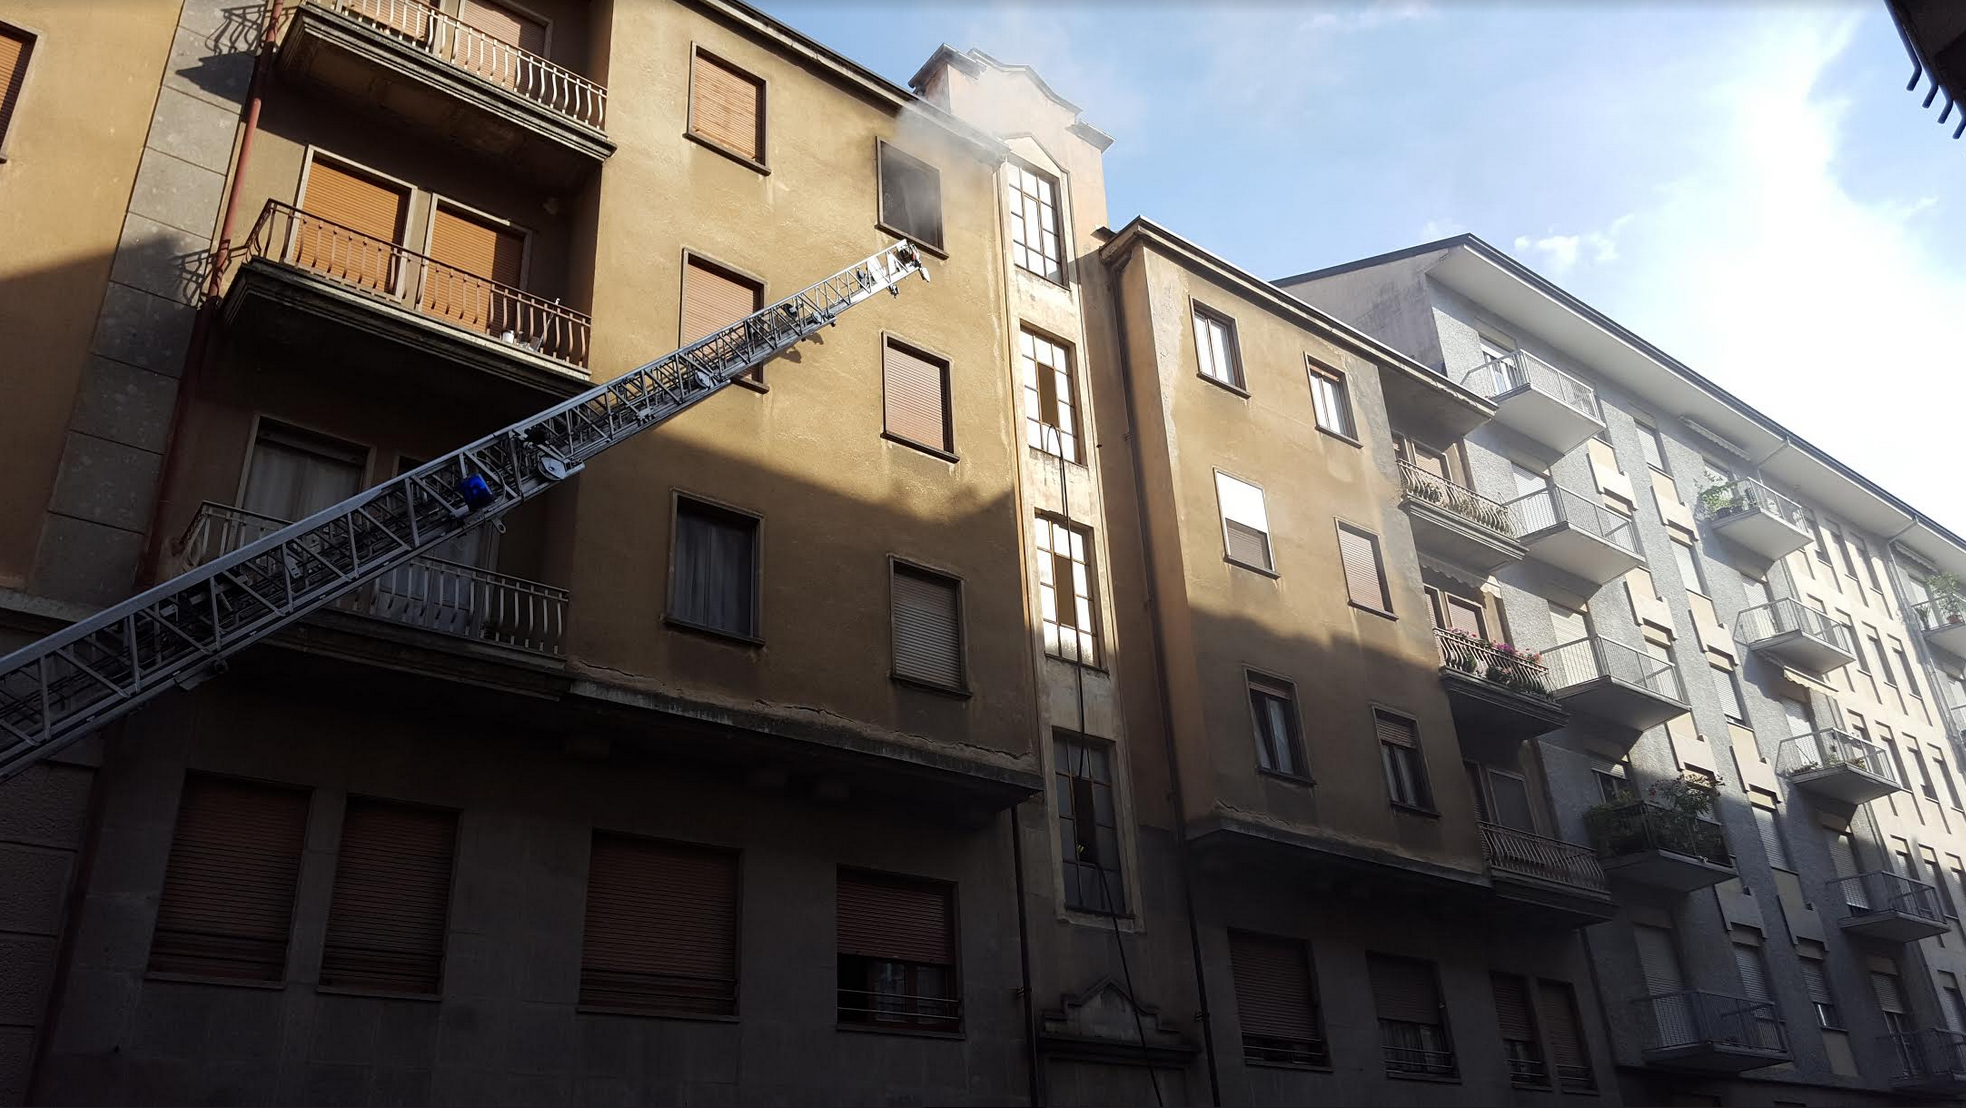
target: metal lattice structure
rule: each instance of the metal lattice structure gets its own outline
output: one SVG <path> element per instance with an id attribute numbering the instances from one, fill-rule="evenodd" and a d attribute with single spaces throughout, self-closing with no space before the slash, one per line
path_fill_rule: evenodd
<path id="1" fill-rule="evenodd" d="M 884 290 L 898 295 L 900 281 L 924 268 L 914 247 L 903 241 L 709 336 L 174 578 L 0 659 L 0 781 L 175 687 L 190 687 L 222 671 L 231 656 L 423 552 L 497 518 L 570 477 L 606 450 L 684 411 L 838 319 L 844 311 Z"/>

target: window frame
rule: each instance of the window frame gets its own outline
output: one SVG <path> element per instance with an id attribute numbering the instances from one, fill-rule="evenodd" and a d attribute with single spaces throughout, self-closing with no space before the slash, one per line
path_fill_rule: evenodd
<path id="1" fill-rule="evenodd" d="M 1244 701 L 1249 713 L 1256 753 L 1255 767 L 1258 773 L 1301 784 L 1314 784 L 1307 761 L 1302 714 L 1299 707 L 1296 682 L 1246 665 L 1243 669 Z M 1290 734 L 1285 737 L 1294 766 L 1288 769 L 1264 765 L 1270 754 L 1265 748 L 1264 720 L 1257 710 L 1255 697 L 1259 694 L 1282 700 L 1288 711 Z"/>
<path id="2" fill-rule="evenodd" d="M 1459 1055 L 1449 1017 L 1446 993 L 1444 989 L 1438 960 L 1368 950 L 1366 954 L 1368 994 L 1371 998 L 1384 1075 L 1395 1080 L 1417 1080 L 1459 1084 L 1462 1080 Z M 1423 1070 L 1397 1070 L 1389 1055 L 1390 1050 L 1411 1048 L 1395 1047 L 1387 1040 L 1387 1023 L 1410 1023 L 1402 1020 L 1390 1020 L 1379 1014 L 1378 988 L 1371 981 L 1371 966 L 1374 959 L 1392 962 L 1401 962 L 1426 966 L 1432 981 L 1432 991 L 1438 1023 L 1418 1026 L 1437 1026 L 1444 1046 L 1448 1062 L 1443 1072 L 1427 1072 Z"/>
<path id="3" fill-rule="evenodd" d="M 1335 520 L 1338 566 L 1345 581 L 1348 604 L 1353 608 L 1390 619 L 1398 619 L 1391 605 L 1390 581 L 1385 562 L 1383 546 L 1379 534 L 1341 518 Z M 1351 594 L 1349 575 L 1343 573 L 1343 555 L 1344 541 L 1342 537 L 1347 531 L 1370 542 L 1383 607 L 1376 607 L 1362 603 Z"/>
<path id="4" fill-rule="evenodd" d="M 947 218 L 948 208 L 943 194 L 940 168 L 883 138 L 876 137 L 876 229 L 910 242 L 940 259 L 947 259 Z M 926 171 L 934 181 L 936 207 L 935 227 L 939 241 L 930 241 L 919 234 L 905 230 L 890 219 L 887 204 L 888 192 L 886 174 L 890 154 L 899 156 L 897 165 Z"/>
<path id="5" fill-rule="evenodd" d="M 1103 626 L 1093 532 L 1091 528 L 1050 512 L 1040 510 L 1034 513 L 1034 523 L 1047 531 L 1045 536 L 1055 541 L 1057 529 L 1067 532 L 1068 553 L 1062 556 L 1074 567 L 1082 566 L 1086 576 L 1088 625 L 1082 628 L 1055 618 L 1049 621 L 1056 625 L 1059 650 L 1044 649 L 1045 656 L 1095 670 L 1103 670 L 1104 653 Z M 1092 643 L 1089 657 L 1083 656 L 1076 646 L 1068 658 L 1062 648 L 1066 630 L 1069 625 L 1076 644 L 1080 635 L 1088 636 Z M 1052 559 L 1054 612 L 1062 611 L 1061 590 L 1056 579 L 1057 553 L 1048 542 L 1042 549 L 1043 556 Z M 1041 596 L 1046 587 L 1041 574 L 1033 574 L 1038 591 L 1039 608 L 1038 613 L 1040 636 L 1045 631 Z M 1074 560 L 1069 553 L 1070 541 L 1074 537 L 1080 540 L 1085 553 L 1083 561 Z M 1077 595 L 1074 579 L 1071 595 L 1075 620 Z"/>
<path id="6" fill-rule="evenodd" d="M 359 488 L 370 488 L 376 483 L 374 475 L 379 453 L 375 446 L 346 439 L 337 434 L 320 430 L 311 424 L 278 417 L 263 410 L 256 410 L 253 414 L 232 502 L 244 511 L 254 466 L 254 456 L 261 437 L 270 425 L 278 435 L 280 429 L 298 432 L 301 437 L 312 437 L 355 448 L 361 454 Z"/>
<path id="7" fill-rule="evenodd" d="M 1746 713 L 1745 700 L 1742 695 L 1737 673 L 1734 668 L 1716 665 L 1709 658 L 1709 668 L 1717 695 L 1723 682 L 1731 693 L 1720 697 L 1723 716 L 1727 721 L 1751 730 Z"/>
<path id="8" fill-rule="evenodd" d="M 1635 417 L 1634 422 L 1640 441 L 1642 459 L 1652 471 L 1666 475 L 1670 478 L 1664 440 L 1656 425 L 1647 420 Z M 1653 448 L 1649 451 L 1645 449 L 1648 440 Z"/>
<path id="9" fill-rule="evenodd" d="M 1438 808 L 1420 738 L 1418 720 L 1406 714 L 1375 704 L 1370 708 L 1375 741 L 1379 747 L 1382 775 L 1389 803 L 1396 809 L 1422 815 L 1439 816 Z M 1391 751 L 1395 748 L 1404 750 L 1411 763 L 1414 784 L 1419 795 L 1410 800 L 1399 797 L 1394 787 L 1393 758 Z M 1398 743 L 1384 738 L 1378 730 L 1381 717 L 1405 724 L 1411 737 L 1410 743 Z"/>
<path id="10" fill-rule="evenodd" d="M 768 115 L 769 93 L 768 80 L 763 76 L 736 64 L 723 55 L 692 41 L 690 48 L 686 94 L 686 112 L 684 138 L 699 144 L 765 176 L 770 176 Z M 697 131 L 695 127 L 696 91 L 695 87 L 696 65 L 698 57 L 757 85 L 756 127 L 758 156 L 753 158 Z"/>
<path id="11" fill-rule="evenodd" d="M 1267 517 L 1267 494 L 1263 486 L 1243 479 L 1219 467 L 1212 467 L 1212 473 L 1223 544 L 1224 560 L 1228 563 L 1276 579 L 1282 575 L 1276 568 L 1276 554 L 1274 535 Z M 1264 526 L 1261 532 L 1269 566 L 1260 566 L 1240 560 L 1233 555 L 1229 529 L 1231 524 L 1222 495 L 1221 481 L 1225 479 L 1255 491 L 1263 510 Z M 1248 524 L 1235 521 L 1236 525 L 1248 528 Z"/>
<path id="12" fill-rule="evenodd" d="M 1190 297 L 1190 327 L 1197 359 L 1197 377 L 1245 398 L 1250 396 L 1245 369 L 1240 351 L 1239 333 L 1234 318 L 1225 313 Z M 1213 356 L 1204 357 L 1200 322 L 1204 319 L 1224 330 L 1224 347 L 1230 366 L 1232 380 L 1224 380 L 1210 375 L 1206 370 L 1206 364 Z"/>
<path id="13" fill-rule="evenodd" d="M 46 34 L 16 22 L 0 20 L 0 34 L 17 39 L 22 44 L 21 59 L 18 70 L 18 82 L 13 99 L 12 111 L 0 119 L 0 165 L 5 165 L 10 159 L 16 128 L 15 124 L 28 100 L 29 90 L 34 80 L 35 58 Z M 6 90 L 0 88 L 0 107 L 4 107 Z"/>
<path id="14" fill-rule="evenodd" d="M 1245 1065 L 1310 1072 L 1331 1072 L 1333 1068 L 1329 1030 L 1324 1019 L 1322 996 L 1313 945 L 1308 939 L 1231 927 L 1224 930 L 1229 953 L 1231 991 L 1237 1003 L 1237 1018 Z M 1251 1057 L 1251 1035 L 1243 1026 L 1242 997 L 1234 988 L 1235 973 L 1234 954 L 1237 936 L 1256 944 L 1290 945 L 1303 959 L 1308 990 L 1309 1020 L 1318 1038 L 1299 1043 L 1313 1056 L 1312 1060 L 1299 1062 L 1269 1057 Z M 1275 1036 L 1256 1035 L 1258 1039 L 1270 1042 L 1288 1042 Z"/>
<path id="15" fill-rule="evenodd" d="M 763 634 L 762 587 L 764 552 L 764 517 L 758 513 L 686 490 L 672 488 L 668 560 L 669 570 L 663 617 L 665 625 L 757 647 L 764 646 Z M 738 632 L 696 622 L 677 614 L 676 591 L 681 508 L 687 500 L 713 513 L 750 520 L 752 527 L 751 574 L 751 609 L 753 626 L 749 632 Z"/>
<path id="16" fill-rule="evenodd" d="M 1358 436 L 1356 409 L 1350 389 L 1349 375 L 1307 354 L 1305 358 L 1308 387 L 1313 401 L 1314 422 L 1319 430 L 1353 446 L 1362 448 L 1363 444 Z M 1318 378 L 1327 383 L 1334 394 L 1343 426 L 1333 426 L 1327 423 L 1323 404 L 1319 402 Z M 1451 468 L 1444 464 L 1442 469 L 1450 471 L 1447 480 L 1452 481 Z"/>
<path id="17" fill-rule="evenodd" d="M 969 659 L 969 643 L 966 626 L 967 610 L 966 583 L 962 575 L 893 553 L 887 555 L 888 573 L 888 619 L 890 647 L 890 680 L 929 691 L 966 699 L 973 695 L 971 684 L 972 669 Z M 942 579 L 954 583 L 956 604 L 957 662 L 961 670 L 962 684 L 953 686 L 899 672 L 896 646 L 894 588 L 896 575 L 902 573 Z"/>
<path id="18" fill-rule="evenodd" d="M 1026 447 L 1075 465 L 1084 465 L 1086 457 L 1081 417 L 1083 397 L 1077 373 L 1077 359 L 1073 345 L 1026 323 L 1020 323 L 1017 356 L 1020 373 L 1018 388 L 1025 405 L 1024 416 L 1027 424 Z M 1052 418 L 1057 419 L 1060 398 L 1055 390 L 1059 370 L 1043 365 L 1036 356 L 1040 342 L 1059 351 L 1064 364 L 1063 373 L 1070 396 L 1066 399 L 1072 413 L 1069 427 L 1060 422 L 1045 422 L 1044 415 L 1044 376 L 1049 373 L 1052 379 Z M 1033 423 L 1058 435 L 1061 451 L 1054 451 L 1044 446 L 1030 446 L 1028 425 Z M 1035 387 L 1025 383 L 1021 378 L 1026 360 L 1037 378 Z M 1032 344 L 1032 353 L 1028 360 L 1023 349 L 1023 341 L 1028 338 Z M 1072 439 L 1070 453 L 1062 451 L 1066 434 Z M 1032 404 L 1037 404 L 1037 412 L 1030 409 Z M 1042 442 L 1046 435 L 1041 431 L 1039 437 Z"/>
<path id="19" fill-rule="evenodd" d="M 678 348 L 683 347 L 684 307 L 687 302 L 688 272 L 691 265 L 720 274 L 735 282 L 755 285 L 756 291 L 754 314 L 772 303 L 767 280 L 760 275 L 730 264 L 703 251 L 684 246 L 678 276 Z M 770 391 L 765 379 L 765 366 L 761 364 L 733 379 L 732 383 L 763 393 Z"/>
<path id="20" fill-rule="evenodd" d="M 653 1018 L 733 1022 L 742 1016 L 743 947 L 742 938 L 745 910 L 744 886 L 745 882 L 744 852 L 738 848 L 673 839 L 595 826 L 589 829 L 589 850 L 583 890 L 583 914 L 579 969 L 582 981 L 577 992 L 576 1011 Z M 596 846 L 602 839 L 703 854 L 728 856 L 735 880 L 732 939 L 732 990 L 729 1013 L 721 1013 L 657 1006 L 640 1007 L 598 1004 L 579 998 L 585 994 L 584 981 L 588 970 L 587 941 L 590 924 L 593 860 Z"/>
<path id="21" fill-rule="evenodd" d="M 1042 218 L 1043 200 L 1023 191 L 1021 174 L 1027 173 L 1051 185 L 1053 193 L 1052 210 L 1053 226 L 1038 229 L 1038 246 L 1034 248 L 1027 245 L 1021 248 L 1055 265 L 1057 270 L 1056 275 L 1032 269 L 1018 259 L 1018 246 L 1011 228 L 1007 228 L 1006 238 L 1015 271 L 1025 272 L 1062 288 L 1070 288 L 1067 279 L 1067 240 L 1064 232 L 1065 214 L 1065 192 L 1061 178 L 1012 156 L 1004 164 L 1020 175 L 1007 182 L 1008 188 L 1019 199 L 1019 210 L 1009 213 L 1013 220 L 1023 217 L 1022 202 L 1027 196 L 1038 204 Z M 1042 251 L 1043 234 L 1048 228 L 1058 246 L 1058 257 L 1049 259 Z"/>
<path id="22" fill-rule="evenodd" d="M 909 1035 L 948 1039 L 965 1038 L 969 1015 L 965 1003 L 965 976 L 963 972 L 960 887 L 957 881 L 842 864 L 834 867 L 835 885 L 834 921 L 836 926 L 833 957 L 835 966 L 835 1025 L 837 1029 L 855 1032 Z M 908 967 L 910 979 L 921 966 L 935 964 L 913 962 L 892 958 L 880 959 L 862 955 L 841 955 L 837 931 L 839 879 L 844 874 L 858 875 L 875 883 L 911 884 L 923 888 L 933 887 L 946 893 L 948 901 L 950 963 L 945 966 L 949 979 L 948 997 L 956 1015 L 944 1026 L 936 1026 L 933 1018 L 911 1013 L 911 1018 L 885 1021 L 869 1018 L 864 1021 L 842 1019 L 838 1003 L 838 962 L 843 957 L 861 958 L 869 965 L 885 963 Z M 925 994 L 913 993 L 909 999 L 926 999 Z M 870 997 L 874 990 L 862 988 Z"/>
<path id="23" fill-rule="evenodd" d="M 953 377 L 953 359 L 931 348 L 884 329 L 881 333 L 880 358 L 880 374 L 882 394 L 882 438 L 952 463 L 961 460 L 956 450 L 952 389 Z M 943 445 L 934 445 L 917 441 L 888 427 L 886 357 L 890 346 L 898 347 L 921 360 L 938 364 L 940 368 L 943 434 Z"/>
<path id="24" fill-rule="evenodd" d="M 1109 794 L 1114 823 L 1111 829 L 1114 854 L 1109 865 L 1098 859 L 1088 863 L 1077 857 L 1064 857 L 1066 842 L 1063 812 L 1054 809 L 1053 819 L 1058 831 L 1058 844 L 1061 854 L 1061 879 L 1060 902 L 1068 910 L 1106 918 L 1131 919 L 1134 915 L 1132 892 L 1127 879 L 1126 811 L 1118 784 L 1122 776 L 1118 762 L 1118 745 L 1111 740 L 1061 728 L 1052 728 L 1053 780 L 1069 779 L 1073 807 L 1071 836 L 1075 855 L 1078 843 L 1084 841 L 1080 834 L 1078 781 L 1088 781 L 1087 792 L 1101 784 L 1095 779 L 1064 771 L 1064 747 L 1068 744 L 1103 750 L 1111 780 L 1103 783 Z M 1070 892 L 1063 887 L 1062 867 L 1066 865 L 1089 866 L 1102 877 L 1110 873 L 1119 886 L 1121 902 L 1116 909 L 1110 910 L 1073 902 Z M 1094 848 L 1098 849 L 1099 828 L 1096 799 L 1092 811 Z M 1083 895 L 1083 879 L 1081 875 L 1080 890 Z"/>

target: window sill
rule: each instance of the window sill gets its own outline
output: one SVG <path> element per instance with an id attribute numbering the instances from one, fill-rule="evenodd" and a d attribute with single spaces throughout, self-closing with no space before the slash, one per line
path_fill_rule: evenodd
<path id="1" fill-rule="evenodd" d="M 1245 1057 L 1244 1062 L 1246 1066 L 1269 1069 L 1273 1069 L 1297 1072 L 1322 1073 L 1335 1073 L 1335 1067 L 1329 1064 L 1318 1065 L 1310 1064 L 1296 1064 L 1284 1062 L 1259 1060 Z"/>
<path id="2" fill-rule="evenodd" d="M 920 443 L 884 430 L 881 435 L 883 439 L 912 449 L 953 464 L 960 461 L 959 456 L 953 452 Z"/>
<path id="3" fill-rule="evenodd" d="M 339 986 L 317 985 L 315 989 L 317 994 L 415 1001 L 429 1003 L 441 1003 L 445 998 L 439 993 L 413 993 Z"/>
<path id="4" fill-rule="evenodd" d="M 1051 465 L 1060 461 L 1079 470 L 1090 472 L 1084 459 L 1067 458 L 1055 452 L 1041 447 L 1031 446 L 1027 443 L 1027 449 L 1031 454 L 1036 455 L 1046 460 L 1046 465 Z"/>
<path id="5" fill-rule="evenodd" d="M 1280 573 L 1250 563 L 1244 562 L 1225 554 L 1223 560 L 1228 564 L 1239 567 L 1272 579 L 1280 579 Z"/>
<path id="6" fill-rule="evenodd" d="M 1389 620 L 1397 621 L 1398 617 L 1390 610 L 1377 608 L 1362 604 L 1355 601 L 1348 601 L 1349 606 L 1357 610 L 1364 612 Z"/>
<path id="7" fill-rule="evenodd" d="M 770 393 L 770 386 L 762 380 L 755 379 L 748 373 L 732 379 L 731 383 L 761 394 Z"/>
<path id="8" fill-rule="evenodd" d="M 1294 774 L 1276 770 L 1264 768 L 1259 766 L 1256 771 L 1259 776 L 1266 777 L 1288 784 L 1309 788 L 1315 787 L 1315 780 L 1308 775 Z"/>
<path id="9" fill-rule="evenodd" d="M 1046 651 L 1044 655 L 1047 659 L 1090 672 L 1103 675 L 1108 672 L 1105 666 L 1097 662 L 1078 660 L 1055 653 Z"/>
<path id="10" fill-rule="evenodd" d="M 875 228 L 884 233 L 906 240 L 939 260 L 947 260 L 949 255 L 943 246 L 929 242 L 909 233 L 877 220 Z"/>
<path id="11" fill-rule="evenodd" d="M 1409 804 L 1394 800 L 1389 800 L 1389 805 L 1394 811 L 1402 814 L 1437 820 L 1440 818 L 1440 813 L 1436 810 Z"/>
<path id="12" fill-rule="evenodd" d="M 1362 441 L 1352 436 L 1330 428 L 1325 427 L 1321 424 L 1317 424 L 1317 428 L 1322 434 L 1336 439 L 1356 448 L 1363 449 Z"/>
<path id="13" fill-rule="evenodd" d="M 686 130 L 683 134 L 685 138 L 753 170 L 763 176 L 769 176 L 772 172 L 767 165 L 695 132 Z"/>
<path id="14" fill-rule="evenodd" d="M 733 1024 L 741 1022 L 740 1016 L 705 1013 L 695 1013 L 679 1011 L 623 1008 L 583 1004 L 575 1006 L 577 1014 L 588 1015 L 621 1016 L 625 1017 Z"/>
<path id="15" fill-rule="evenodd" d="M 841 1022 L 836 1024 L 836 1030 L 842 1032 L 912 1037 L 959 1041 L 966 1039 L 966 1034 L 962 1031 L 938 1031 L 933 1029 L 898 1026 L 887 1026 Z"/>
<path id="16" fill-rule="evenodd" d="M 143 980 L 160 982 L 203 985 L 230 986 L 266 990 L 283 990 L 290 983 L 285 980 L 270 981 L 163 972 L 146 972 Z"/>
<path id="17" fill-rule="evenodd" d="M 972 691 L 966 688 L 947 685 L 898 673 L 890 672 L 890 679 L 895 683 L 957 699 L 966 700 L 971 699 L 973 695 Z"/>
<path id="18" fill-rule="evenodd" d="M 1020 264 L 1013 263 L 1014 272 L 1026 274 L 1048 286 L 1070 292 L 1070 285 L 1061 277 L 1056 277 L 1031 269 Z M 1064 260 L 1060 259 L 1060 269 L 1062 274 L 1064 267 Z"/>
<path id="19" fill-rule="evenodd" d="M 1252 395 L 1246 388 L 1232 383 L 1219 380 L 1197 370 L 1196 377 L 1212 385 L 1245 399 L 1249 399 Z"/>
<path id="20" fill-rule="evenodd" d="M 764 640 L 755 636 L 730 631 L 701 624 L 666 613 L 663 617 L 663 623 L 672 629 L 709 637 L 737 645 L 753 648 L 761 648 L 765 645 Z"/>
<path id="21" fill-rule="evenodd" d="M 1462 1084 L 1462 1079 L 1457 1073 L 1450 1075 L 1439 1075 L 1402 1072 L 1387 1070 L 1384 1075 L 1390 1079 L 1439 1084 Z"/>

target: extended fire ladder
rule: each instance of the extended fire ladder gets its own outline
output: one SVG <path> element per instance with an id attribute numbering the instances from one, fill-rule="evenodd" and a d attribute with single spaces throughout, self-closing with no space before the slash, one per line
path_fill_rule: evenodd
<path id="1" fill-rule="evenodd" d="M 900 282 L 916 271 L 928 277 L 915 248 L 902 242 L 694 343 L 167 581 L 0 659 L 0 781 L 175 687 L 188 688 L 222 671 L 227 658 L 415 556 L 502 515 L 578 472 L 587 462 L 624 440 L 664 422 L 836 320 L 844 311 L 884 290 L 898 296 Z"/>

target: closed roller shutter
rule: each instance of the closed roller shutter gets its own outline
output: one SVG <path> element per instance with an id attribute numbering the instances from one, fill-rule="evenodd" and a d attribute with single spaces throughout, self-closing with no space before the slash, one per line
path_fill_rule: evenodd
<path id="1" fill-rule="evenodd" d="M 955 965 L 952 893 L 948 885 L 870 874 L 842 872 L 838 875 L 837 900 L 838 953 L 884 961 L 896 961 L 945 966 Z"/>
<path id="2" fill-rule="evenodd" d="M 495 334 L 518 326 L 522 305 L 513 295 L 523 278 L 524 236 L 440 205 L 434 209 L 431 230 L 430 256 L 439 263 L 424 274 L 421 301 L 425 310 L 481 331 Z"/>
<path id="3" fill-rule="evenodd" d="M 596 833 L 591 854 L 580 986 L 580 1004 L 610 1008 L 731 1015 L 736 1011 L 739 868 L 735 853 Z"/>
<path id="4" fill-rule="evenodd" d="M 461 22 L 480 34 L 461 33 L 455 52 L 458 64 L 505 87 L 528 91 L 542 91 L 530 88 L 536 74 L 528 56 L 543 56 L 546 46 L 546 27 L 538 21 L 506 7 L 481 0 L 462 0 L 459 16 Z"/>
<path id="5" fill-rule="evenodd" d="M 4 142 L 23 87 L 27 68 L 32 50 L 31 39 L 8 28 L 0 27 L 0 142 Z"/>
<path id="6" fill-rule="evenodd" d="M 186 780 L 161 893 L 149 964 L 150 971 L 242 980 L 280 981 L 284 976 L 293 902 L 303 848 L 309 798 L 307 791 L 194 776 Z"/>
<path id="7" fill-rule="evenodd" d="M 1430 1025 L 1441 1023 L 1440 1002 L 1433 968 L 1429 963 L 1401 958 L 1372 955 L 1369 959 L 1370 976 L 1378 1019 Z"/>
<path id="8" fill-rule="evenodd" d="M 1535 1022 L 1527 982 L 1520 975 L 1496 974 L 1491 977 L 1496 1007 L 1499 1033 L 1503 1039 L 1534 1044 L 1536 1040 Z"/>
<path id="9" fill-rule="evenodd" d="M 1837 884 L 1846 906 L 1864 911 L 1869 911 L 1869 901 L 1863 881 L 1851 879 L 1859 875 L 1858 861 L 1852 836 L 1847 832 L 1826 830 L 1833 871 L 1838 879 Z"/>
<path id="10" fill-rule="evenodd" d="M 1272 568 L 1267 534 L 1235 520 L 1227 520 L 1226 525 L 1227 551 L 1230 558 L 1240 563 L 1265 569 Z"/>
<path id="11" fill-rule="evenodd" d="M 1593 1082 L 1572 989 L 1567 983 L 1538 981 L 1539 1008 L 1546 1027 L 1553 1060 L 1560 1084 L 1566 1088 L 1589 1088 Z"/>
<path id="12" fill-rule="evenodd" d="M 947 401 L 947 364 L 889 340 L 885 343 L 883 361 L 885 426 L 889 433 L 908 441 L 943 451 L 950 450 Z"/>
<path id="13" fill-rule="evenodd" d="M 1376 543 L 1370 535 L 1341 525 L 1339 529 L 1340 552 L 1349 596 L 1353 602 L 1375 609 L 1384 610 L 1390 608 L 1383 585 Z"/>
<path id="14" fill-rule="evenodd" d="M 692 132 L 753 161 L 763 162 L 761 114 L 763 87 L 756 79 L 698 52 L 692 62 L 692 97 L 690 127 Z"/>
<path id="15" fill-rule="evenodd" d="M 1633 930 L 1647 994 L 1654 996 L 1682 991 L 1684 987 L 1676 952 L 1671 934 L 1667 929 L 1641 924 L 1634 926 Z"/>
<path id="16" fill-rule="evenodd" d="M 959 585 L 952 579 L 898 564 L 893 571 L 893 644 L 895 673 L 953 688 L 961 688 L 964 681 L 961 644 Z"/>
<path id="17" fill-rule="evenodd" d="M 297 264 L 367 287 L 394 292 L 397 280 L 396 251 L 403 230 L 408 198 L 403 190 L 317 156 L 312 161 L 301 208 L 319 220 L 301 220 L 295 246 Z M 320 219 L 339 226 L 323 226 Z"/>
<path id="18" fill-rule="evenodd" d="M 421 0 L 343 0 L 343 9 L 415 42 L 427 41 L 432 21 L 433 8 Z"/>
<path id="19" fill-rule="evenodd" d="M 683 291 L 681 343 L 688 345 L 733 324 L 757 311 L 760 306 L 761 289 L 758 285 L 728 272 L 692 258 L 685 266 Z"/>
<path id="20" fill-rule="evenodd" d="M 1903 1014 L 1908 1012 L 1897 975 L 1873 971 L 1871 977 L 1875 994 L 1881 1010 L 1887 1013 Z"/>
<path id="21" fill-rule="evenodd" d="M 350 799 L 338 855 L 321 972 L 321 984 L 395 992 L 430 994 L 440 991 L 456 833 L 455 812 L 360 799 Z"/>
<path id="22" fill-rule="evenodd" d="M 1764 1002 L 1772 999 L 1759 946 L 1738 943 L 1733 946 L 1735 960 L 1742 983 L 1743 995 L 1751 1001 Z"/>
<path id="23" fill-rule="evenodd" d="M 1229 938 L 1236 1003 L 1243 1035 L 1307 1043 L 1323 1041 L 1306 946 L 1301 941 L 1231 932 Z"/>

